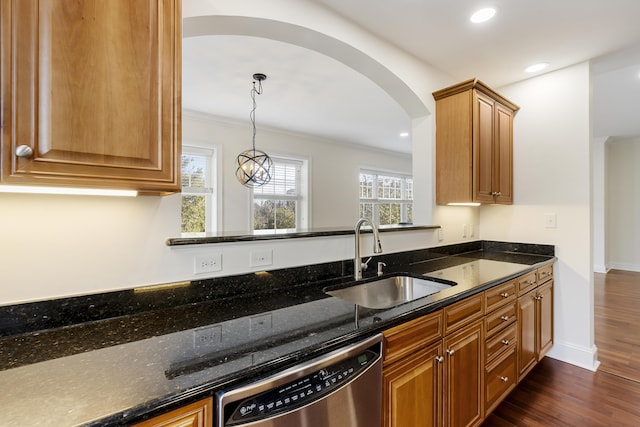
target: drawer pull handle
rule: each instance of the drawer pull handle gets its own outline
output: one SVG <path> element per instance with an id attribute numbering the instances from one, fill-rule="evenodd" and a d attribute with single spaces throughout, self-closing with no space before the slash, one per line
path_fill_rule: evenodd
<path id="1" fill-rule="evenodd" d="M 535 283 L 535 280 L 528 280 L 530 281 L 526 281 L 527 286 L 528 285 L 531 285 Z"/>
<path id="2" fill-rule="evenodd" d="M 456 350 L 451 349 L 447 349 L 446 352 L 447 355 L 452 356 L 454 355 L 455 351 Z"/>
<path id="3" fill-rule="evenodd" d="M 509 316 L 501 316 L 501 320 L 506 321 L 510 320 L 509 319 Z"/>
<path id="4" fill-rule="evenodd" d="M 510 341 L 505 339 L 501 341 L 502 344 L 506 346 L 508 346 L 510 342 L 508 342 Z"/>
<path id="5" fill-rule="evenodd" d="M 499 295 L 504 298 L 508 298 L 509 296 L 510 295 L 506 292 L 504 292 Z"/>
<path id="6" fill-rule="evenodd" d="M 534 298 L 538 301 L 541 301 L 544 297 L 543 295 L 539 295 Z"/>
<path id="7" fill-rule="evenodd" d="M 444 359 L 444 357 L 442 356 L 436 356 L 435 359 L 436 362 L 439 363 L 443 363 Z"/>
<path id="8" fill-rule="evenodd" d="M 509 378 L 505 376 L 501 376 L 499 377 L 501 381 L 506 383 L 507 381 L 508 383 Z"/>

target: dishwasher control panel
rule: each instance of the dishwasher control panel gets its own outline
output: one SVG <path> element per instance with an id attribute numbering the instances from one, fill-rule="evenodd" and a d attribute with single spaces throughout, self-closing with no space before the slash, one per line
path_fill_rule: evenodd
<path id="1" fill-rule="evenodd" d="M 321 398 L 339 388 L 344 384 L 349 382 L 379 358 L 379 354 L 370 350 L 365 350 L 359 354 L 321 369 L 315 372 L 262 393 L 247 398 L 241 401 L 230 410 L 230 414 L 225 414 L 225 426 L 232 426 L 244 424 L 256 420 L 271 417 L 301 407 Z"/>

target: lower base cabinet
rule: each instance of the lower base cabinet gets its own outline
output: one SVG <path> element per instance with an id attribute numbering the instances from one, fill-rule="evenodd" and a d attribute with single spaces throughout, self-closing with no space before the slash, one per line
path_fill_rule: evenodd
<path id="1" fill-rule="evenodd" d="M 537 270 L 455 303 L 443 309 L 385 331 L 383 371 L 383 427 L 470 427 L 479 426 L 483 421 L 553 345 L 553 265 L 548 265 Z"/>
<path id="2" fill-rule="evenodd" d="M 213 419 L 213 402 L 212 398 L 207 398 L 179 408 L 169 412 L 149 419 L 140 423 L 134 425 L 133 427 L 212 427 Z"/>
<path id="3" fill-rule="evenodd" d="M 444 339 L 445 354 L 444 358 L 445 368 L 444 384 L 445 394 L 445 425 L 453 427 L 467 427 L 480 425 L 484 418 L 483 392 L 483 348 L 484 344 L 482 326 L 482 321 L 477 321 L 469 326 L 449 336 Z"/>
<path id="4" fill-rule="evenodd" d="M 440 361 L 443 346 L 439 343 L 400 360 L 383 370 L 383 427 L 429 427 L 442 425 L 442 369 Z"/>

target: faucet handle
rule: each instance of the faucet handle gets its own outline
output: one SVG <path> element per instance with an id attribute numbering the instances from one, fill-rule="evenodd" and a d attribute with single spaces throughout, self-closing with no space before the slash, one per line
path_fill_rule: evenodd
<path id="1" fill-rule="evenodd" d="M 372 257 L 369 257 L 366 261 L 362 262 L 361 265 L 362 270 L 367 270 L 368 266 L 368 263 L 371 261 Z"/>

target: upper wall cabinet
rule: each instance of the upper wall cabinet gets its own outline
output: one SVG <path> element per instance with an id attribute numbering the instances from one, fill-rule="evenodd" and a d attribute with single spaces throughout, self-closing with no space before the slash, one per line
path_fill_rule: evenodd
<path id="1" fill-rule="evenodd" d="M 134 189 L 151 195 L 180 191 L 181 84 L 181 0 L 0 0 L 1 25 L 0 36 L 0 82 L 2 91 L 1 178 L 3 183 Z"/>
<path id="2" fill-rule="evenodd" d="M 433 93 L 436 105 L 436 204 L 465 203 L 492 203 L 511 204 L 513 200 L 512 184 L 513 176 L 513 117 L 519 107 L 495 92 L 477 79 L 472 79 Z"/>

